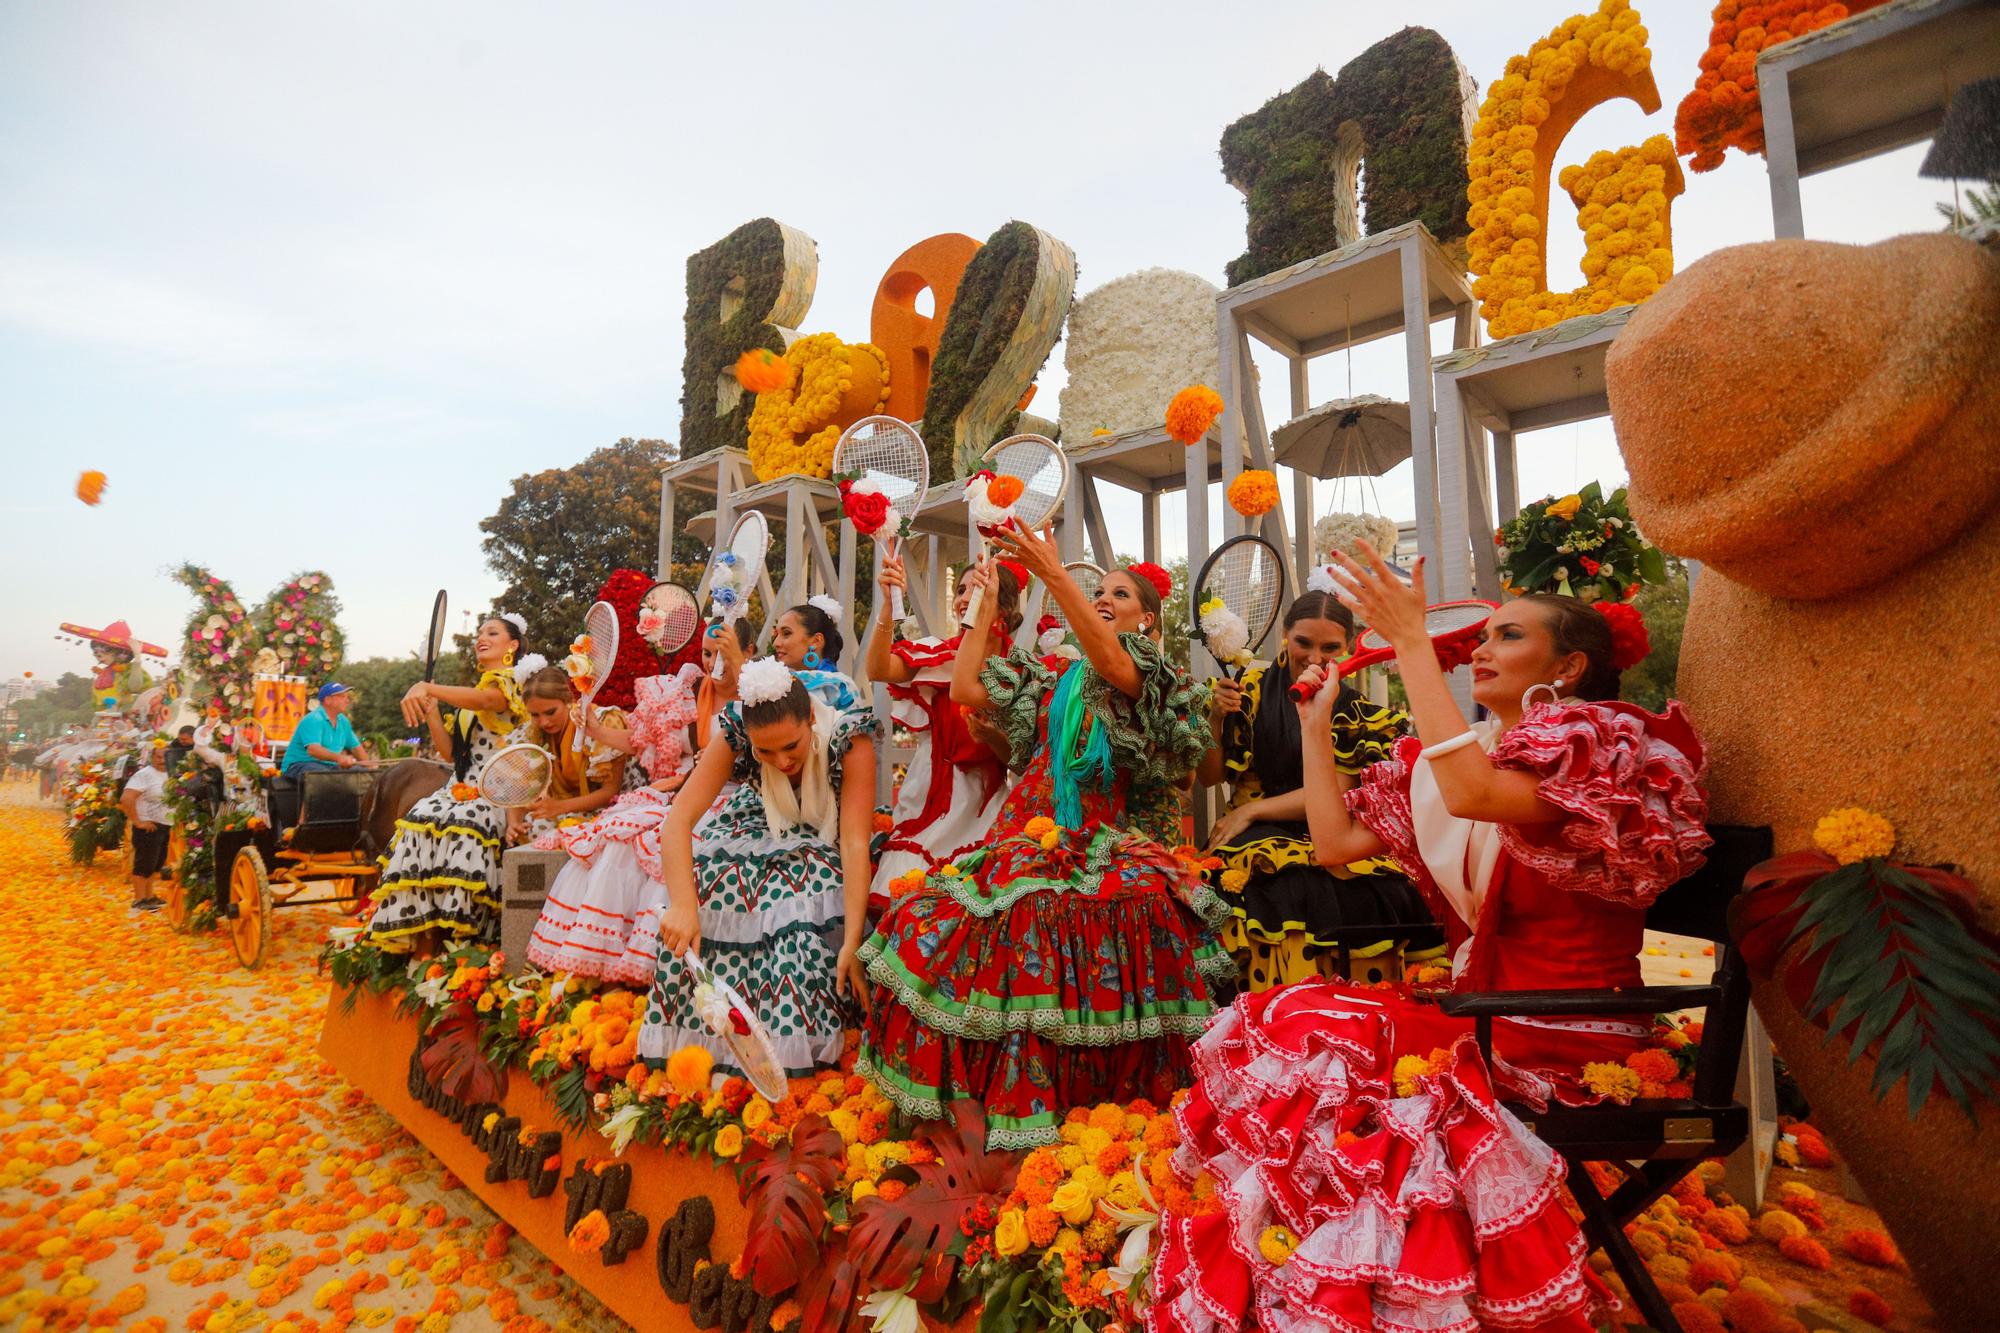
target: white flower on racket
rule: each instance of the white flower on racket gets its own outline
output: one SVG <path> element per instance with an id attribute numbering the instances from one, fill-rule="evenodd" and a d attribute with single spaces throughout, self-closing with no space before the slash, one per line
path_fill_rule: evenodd
<path id="1" fill-rule="evenodd" d="M 573 652 L 564 659 L 562 668 L 572 681 L 590 677 L 592 673 L 592 662 L 586 654 Z"/>
<path id="2" fill-rule="evenodd" d="M 1051 655 L 1057 653 L 1066 641 L 1066 632 L 1060 625 L 1041 632 L 1036 641 L 1037 650 L 1044 655 Z"/>
<path id="3" fill-rule="evenodd" d="M 1209 651 L 1220 663 L 1237 664 L 1249 660 L 1247 626 L 1240 616 L 1229 610 L 1220 598 L 1216 597 L 1204 602 L 1199 610 L 1199 623 L 1203 640 Z"/>
<path id="4" fill-rule="evenodd" d="M 964 494 L 970 516 L 974 524 L 983 530 L 1003 528 L 1013 521 L 1015 514 L 1013 505 L 997 505 L 990 499 L 989 488 L 996 479 L 990 472 L 980 472 L 969 479 Z"/>

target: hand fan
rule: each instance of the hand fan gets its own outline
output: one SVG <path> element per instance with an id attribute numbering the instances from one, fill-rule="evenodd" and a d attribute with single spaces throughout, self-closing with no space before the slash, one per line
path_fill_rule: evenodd
<path id="1" fill-rule="evenodd" d="M 693 594 L 678 583 L 667 581 L 654 584 L 642 598 L 636 618 L 636 628 L 643 639 L 662 657 L 670 658 L 682 651 L 693 638 L 700 626 L 699 606 Z"/>
<path id="2" fill-rule="evenodd" d="M 1425 628 L 1442 665 L 1448 670 L 1461 663 L 1460 655 L 1476 641 L 1497 604 L 1479 600 L 1464 600 L 1435 604 L 1425 611 Z M 1396 651 L 1371 627 L 1359 636 L 1356 653 L 1340 664 L 1337 677 L 1342 678 L 1393 657 Z M 1290 688 L 1291 697 L 1301 702 L 1311 699 L 1318 691 L 1299 681 Z"/>
<path id="3" fill-rule="evenodd" d="M 440 589 L 435 596 L 426 642 L 425 665 L 423 680 L 428 683 L 434 679 L 437 662 L 446 630 L 447 595 L 445 590 Z"/>
<path id="4" fill-rule="evenodd" d="M 1276 622 L 1285 588 L 1282 560 L 1276 548 L 1259 536 L 1245 535 L 1230 539 L 1211 553 L 1202 566 L 1192 592 L 1193 636 L 1203 642 L 1217 662 L 1231 670 L 1231 679 L 1236 679 Z"/>
<path id="5" fill-rule="evenodd" d="M 1092 562 L 1079 560 L 1066 563 L 1063 569 L 1082 593 L 1086 602 L 1094 601 L 1101 586 L 1105 571 Z M 1059 602 L 1051 596 L 1045 604 L 1066 632 L 1073 630 Z"/>
<path id="6" fill-rule="evenodd" d="M 1000 441 L 986 451 L 983 470 L 995 474 L 983 499 L 968 485 L 968 504 L 973 522 L 981 534 L 979 555 L 983 558 L 991 552 L 988 540 L 993 531 L 1010 526 L 1038 531 L 1059 512 L 1071 478 L 1068 458 L 1055 443 L 1040 435 L 1023 434 Z M 995 503 L 990 494 L 990 487 L 1011 479 L 1019 484 L 1019 494 L 1007 504 Z M 977 589 L 970 601 L 963 624 L 970 626 L 976 619 L 983 603 L 983 589 Z"/>
<path id="7" fill-rule="evenodd" d="M 691 949 L 681 959 L 694 985 L 694 1009 L 706 1025 L 726 1043 L 753 1089 L 770 1101 L 781 1101 L 787 1093 L 788 1082 L 772 1036 L 751 1007 L 735 989 L 713 972 Z"/>
<path id="8" fill-rule="evenodd" d="M 726 547 L 716 554 L 711 568 L 709 590 L 711 613 L 720 620 L 723 631 L 730 632 L 747 611 L 749 601 L 763 572 L 769 541 L 768 523 L 762 513 L 752 511 L 739 515 L 733 527 Z M 718 653 L 712 674 L 717 680 L 722 677 L 723 659 Z"/>
<path id="9" fill-rule="evenodd" d="M 887 415 L 872 415 L 855 422 L 840 435 L 833 449 L 831 469 L 843 495 L 843 508 L 859 533 L 875 541 L 877 577 L 887 540 L 907 537 L 929 487 L 929 453 L 920 435 L 907 423 Z M 892 591 L 890 611 L 892 622 L 900 622 L 905 614 L 901 588 Z M 865 497 L 879 494 L 887 507 Z"/>
<path id="10" fill-rule="evenodd" d="M 571 645 L 571 679 L 581 694 L 578 716 L 587 719 L 592 701 L 604 681 L 614 668 L 620 637 L 617 610 L 611 603 L 600 601 L 592 604 L 586 613 L 583 636 Z M 581 751 L 585 729 L 579 724 L 573 731 L 572 751 Z M 579 677 L 576 666 L 584 667 L 586 673 Z"/>
<path id="11" fill-rule="evenodd" d="M 541 746 L 530 743 L 516 743 L 503 748 L 492 756 L 481 769 L 477 785 L 481 796 L 491 804 L 504 808 L 519 808 L 532 804 L 547 791 L 553 774 L 553 758 Z"/>

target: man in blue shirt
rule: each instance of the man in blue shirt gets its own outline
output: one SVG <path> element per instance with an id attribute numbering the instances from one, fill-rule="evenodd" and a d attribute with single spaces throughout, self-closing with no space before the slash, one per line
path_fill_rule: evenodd
<path id="1" fill-rule="evenodd" d="M 330 682 L 319 688 L 316 705 L 299 723 L 285 750 L 282 771 L 287 775 L 318 771 L 340 771 L 364 763 L 359 741 L 347 715 L 353 697 L 346 685 Z"/>

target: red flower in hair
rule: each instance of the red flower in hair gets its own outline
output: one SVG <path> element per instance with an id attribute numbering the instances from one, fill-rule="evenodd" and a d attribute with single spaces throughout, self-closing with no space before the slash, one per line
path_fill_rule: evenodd
<path id="1" fill-rule="evenodd" d="M 1018 589 L 1024 590 L 1028 587 L 1030 580 L 1029 574 L 1025 567 L 1015 560 L 1002 558 L 996 562 L 999 566 L 1011 572 L 1015 577 Z"/>
<path id="2" fill-rule="evenodd" d="M 1608 622 L 1613 640 L 1613 666 L 1621 673 L 1629 669 L 1647 656 L 1650 651 L 1650 641 L 1648 631 L 1638 610 L 1627 602 L 1599 602 L 1594 604 L 1595 608 Z"/>
<path id="3" fill-rule="evenodd" d="M 1154 562 L 1139 562 L 1128 567 L 1128 572 L 1145 580 L 1153 586 L 1163 601 L 1172 594 L 1172 577 L 1166 569 Z"/>

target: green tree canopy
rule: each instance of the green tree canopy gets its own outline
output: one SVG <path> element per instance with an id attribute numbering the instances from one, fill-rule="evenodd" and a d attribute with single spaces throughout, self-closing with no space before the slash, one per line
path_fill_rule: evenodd
<path id="1" fill-rule="evenodd" d="M 675 458 L 675 449 L 663 440 L 625 438 L 597 451 L 575 466 L 519 476 L 496 513 L 480 523 L 488 567 L 508 583 L 496 609 L 520 613 L 529 623 L 528 647 L 553 657 L 561 655 L 606 576 L 622 566 L 652 571 L 657 561 L 661 469 Z"/>
<path id="2" fill-rule="evenodd" d="M 57 681 L 55 687 L 23 700 L 17 706 L 18 727 L 30 741 L 42 741 L 58 736 L 66 725 L 87 724 L 93 716 L 94 702 L 89 677 L 66 671 Z"/>

